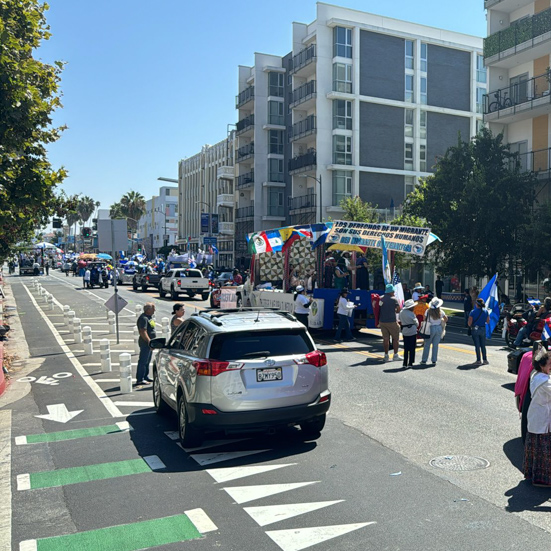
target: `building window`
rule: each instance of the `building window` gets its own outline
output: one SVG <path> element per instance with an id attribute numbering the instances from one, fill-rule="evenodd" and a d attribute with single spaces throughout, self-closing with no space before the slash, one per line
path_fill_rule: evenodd
<path id="1" fill-rule="evenodd" d="M 420 147 L 419 153 L 419 157 L 420 161 L 419 170 L 423 172 L 426 172 L 426 145 L 421 144 Z"/>
<path id="2" fill-rule="evenodd" d="M 408 102 L 413 103 L 414 101 L 414 79 L 413 75 L 410 75 L 406 74 L 405 77 L 405 101 Z"/>
<path id="3" fill-rule="evenodd" d="M 277 159 L 270 158 L 268 161 L 268 182 L 284 182 L 284 178 L 283 167 L 284 164 L 282 159 Z"/>
<path id="4" fill-rule="evenodd" d="M 335 206 L 339 206 L 344 198 L 351 197 L 352 191 L 352 173 L 347 171 L 339 171 L 333 171 L 332 192 L 332 204 Z"/>
<path id="5" fill-rule="evenodd" d="M 283 203 L 283 192 L 278 188 L 268 187 L 268 197 L 267 212 L 268 216 L 277 216 L 281 217 L 284 216 Z"/>
<path id="6" fill-rule="evenodd" d="M 352 102 L 348 100 L 333 100 L 333 129 L 343 129 L 352 130 Z"/>
<path id="7" fill-rule="evenodd" d="M 411 176 L 406 176 L 405 179 L 405 194 L 406 196 L 415 190 L 415 177 Z"/>
<path id="8" fill-rule="evenodd" d="M 404 166 L 405 170 L 413 170 L 413 143 L 405 143 L 405 145 Z"/>
<path id="9" fill-rule="evenodd" d="M 284 103 L 279 101 L 268 101 L 268 123 L 276 125 L 284 125 Z"/>
<path id="10" fill-rule="evenodd" d="M 426 43 L 421 43 L 421 51 L 420 68 L 421 72 L 427 72 L 427 50 L 428 48 Z"/>
<path id="11" fill-rule="evenodd" d="M 483 120 L 478 119 L 476 122 L 476 132 L 477 134 L 481 132 L 482 128 L 484 128 L 484 124 Z"/>
<path id="12" fill-rule="evenodd" d="M 421 77 L 420 80 L 420 103 L 424 104 L 425 106 L 427 103 L 427 78 L 425 77 Z"/>
<path id="13" fill-rule="evenodd" d="M 342 27 L 336 27 L 333 29 L 334 41 L 334 47 L 333 56 L 352 58 L 352 30 Z"/>
<path id="14" fill-rule="evenodd" d="M 406 69 L 414 69 L 414 42 L 406 39 L 405 44 L 405 65 Z"/>
<path id="15" fill-rule="evenodd" d="M 335 164 L 352 165 L 352 139 L 350 136 L 334 135 L 333 138 L 333 161 Z"/>
<path id="16" fill-rule="evenodd" d="M 283 155 L 283 135 L 284 135 L 283 131 L 277 130 L 269 130 L 269 153 Z"/>
<path id="17" fill-rule="evenodd" d="M 420 111 L 420 132 L 419 134 L 421 139 L 426 139 L 427 135 L 427 111 Z"/>
<path id="18" fill-rule="evenodd" d="M 405 109 L 405 136 L 408 137 L 412 137 L 413 139 L 414 133 L 414 110 L 412 109 Z"/>
<path id="19" fill-rule="evenodd" d="M 269 96 L 284 97 L 284 74 L 273 72 L 269 72 Z"/>
<path id="20" fill-rule="evenodd" d="M 476 90 L 476 112 L 479 113 L 483 113 L 484 99 L 484 94 L 486 93 L 486 89 L 481 87 L 477 87 Z"/>
<path id="21" fill-rule="evenodd" d="M 484 65 L 484 57 L 481 55 L 477 55 L 477 82 L 485 84 L 487 81 L 487 73 L 486 69 Z"/>
<path id="22" fill-rule="evenodd" d="M 352 93 L 352 65 L 339 63 L 333 63 L 333 91 L 345 93 Z"/>

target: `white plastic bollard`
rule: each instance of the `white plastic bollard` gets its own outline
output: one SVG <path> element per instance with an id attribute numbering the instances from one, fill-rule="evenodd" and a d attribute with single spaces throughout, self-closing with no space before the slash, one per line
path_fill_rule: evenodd
<path id="1" fill-rule="evenodd" d="M 45 290 L 44 294 L 43 295 L 43 301 L 46 305 L 48 302 L 48 298 L 49 300 L 50 293 Z"/>
<path id="2" fill-rule="evenodd" d="M 108 339 L 102 339 L 100 342 L 100 347 L 101 369 L 102 372 L 110 372 L 112 371 L 110 355 L 110 343 Z"/>
<path id="3" fill-rule="evenodd" d="M 93 353 L 92 331 L 91 327 L 87 326 L 84 326 L 82 330 L 83 339 L 84 347 L 84 353 L 88 355 L 92 355 Z"/>
<path id="4" fill-rule="evenodd" d="M 52 294 L 49 294 L 48 296 L 49 310 L 52 311 L 54 310 L 54 298 Z"/>
<path id="5" fill-rule="evenodd" d="M 115 322 L 115 315 L 114 313 L 110 311 L 108 317 L 109 333 L 112 334 L 116 333 Z"/>
<path id="6" fill-rule="evenodd" d="M 64 305 L 63 308 L 64 321 L 65 325 L 68 325 L 68 312 L 70 311 L 70 307 L 68 305 Z"/>
<path id="7" fill-rule="evenodd" d="M 140 352 L 139 343 L 139 331 L 136 325 L 133 329 L 134 349 L 135 352 L 138 353 Z"/>
<path id="8" fill-rule="evenodd" d="M 163 317 L 162 320 L 162 336 L 168 341 L 171 332 L 170 327 L 170 319 L 167 317 Z"/>
<path id="9" fill-rule="evenodd" d="M 132 393 L 132 372 L 131 355 L 127 353 L 122 353 L 119 355 L 120 385 L 120 393 Z"/>
<path id="10" fill-rule="evenodd" d="M 81 319 L 79 318 L 74 318 L 73 321 L 73 329 L 74 341 L 77 345 L 82 343 L 82 332 Z"/>
<path id="11" fill-rule="evenodd" d="M 135 306 L 135 314 L 137 320 L 139 317 L 143 312 L 143 306 L 142 306 L 138 304 L 136 305 Z"/>
<path id="12" fill-rule="evenodd" d="M 33 278 L 31 281 L 31 284 L 33 288 L 36 288 L 37 280 Z"/>
<path id="13" fill-rule="evenodd" d="M 68 323 L 69 329 L 72 333 L 73 329 L 73 325 L 75 316 L 75 312 L 71 310 L 71 311 L 68 312 Z"/>

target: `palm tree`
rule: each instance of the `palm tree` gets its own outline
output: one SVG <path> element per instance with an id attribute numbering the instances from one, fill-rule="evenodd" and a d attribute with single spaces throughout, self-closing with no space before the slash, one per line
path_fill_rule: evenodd
<path id="1" fill-rule="evenodd" d="M 137 229 L 138 221 L 145 212 L 146 208 L 145 198 L 139 192 L 131 191 L 121 197 L 120 205 L 123 216 L 128 218 L 128 225 L 131 230 L 135 232 Z"/>
<path id="2" fill-rule="evenodd" d="M 79 201 L 77 209 L 81 219 L 83 223 L 87 222 L 94 211 L 96 207 L 96 202 L 92 198 L 88 196 L 83 196 Z"/>
<path id="3" fill-rule="evenodd" d="M 122 209 L 121 204 L 120 202 L 114 202 L 110 207 L 109 215 L 111 219 L 124 218 L 124 216 L 121 209 Z"/>

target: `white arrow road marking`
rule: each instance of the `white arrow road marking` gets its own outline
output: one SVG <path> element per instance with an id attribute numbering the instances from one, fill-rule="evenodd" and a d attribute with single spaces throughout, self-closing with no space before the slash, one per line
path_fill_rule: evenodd
<path id="1" fill-rule="evenodd" d="M 206 471 L 219 483 L 222 483 L 241 478 L 270 471 L 289 466 L 296 465 L 296 463 L 290 464 L 271 465 L 251 466 L 243 466 L 227 468 L 210 469 Z"/>
<path id="2" fill-rule="evenodd" d="M 244 509 L 260 526 L 264 526 L 326 507 L 338 503 L 345 501 L 343 500 L 337 500 L 333 501 L 327 501 L 303 503 L 298 503 L 281 505 L 258 507 L 245 507 Z"/>
<path id="3" fill-rule="evenodd" d="M 248 486 L 225 488 L 223 489 L 239 504 L 246 503 L 255 500 L 292 490 L 320 482 L 321 481 L 311 481 L 313 482 L 291 483 L 264 485 Z"/>
<path id="4" fill-rule="evenodd" d="M 55 379 L 44 376 L 41 376 L 40 378 L 36 380 L 36 383 L 41 384 L 50 385 L 54 386 L 59 385 L 59 381 Z"/>
<path id="5" fill-rule="evenodd" d="M 191 457 L 198 463 L 202 466 L 208 465 L 219 462 L 226 461 L 237 458 L 264 452 L 271 450 L 245 450 L 247 451 L 223 452 L 214 453 L 198 454 L 192 454 Z"/>
<path id="6" fill-rule="evenodd" d="M 337 537 L 372 524 L 377 524 L 374 522 L 363 523 L 314 527 L 297 529 L 274 531 L 267 531 L 266 534 L 284 551 L 300 551 L 309 547 L 330 539 Z"/>
<path id="7" fill-rule="evenodd" d="M 79 414 L 85 410 L 81 410 L 69 411 L 68 410 L 65 404 L 55 404 L 46 406 L 49 413 L 41 415 L 35 415 L 35 417 L 58 422 L 65 423 L 69 421 L 75 417 Z"/>

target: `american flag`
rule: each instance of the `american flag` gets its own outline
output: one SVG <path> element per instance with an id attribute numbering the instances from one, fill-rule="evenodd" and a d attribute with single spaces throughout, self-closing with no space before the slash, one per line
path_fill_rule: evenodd
<path id="1" fill-rule="evenodd" d="M 405 299 L 404 301 L 404 296 L 403 289 L 400 278 L 395 269 L 394 270 L 392 281 L 392 283 L 395 287 L 395 298 L 397 299 L 400 306 L 402 309 Z"/>

